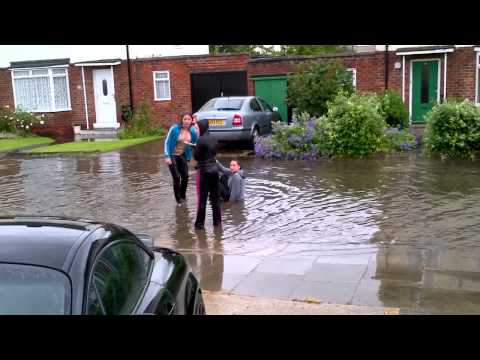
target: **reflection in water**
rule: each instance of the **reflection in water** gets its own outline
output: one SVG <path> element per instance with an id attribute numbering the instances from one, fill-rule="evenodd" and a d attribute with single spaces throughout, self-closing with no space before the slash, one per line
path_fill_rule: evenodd
<path id="1" fill-rule="evenodd" d="M 177 207 L 172 191 L 170 174 L 161 157 L 163 143 L 158 141 L 111 153 L 76 156 L 0 156 L 0 197 L 3 213 L 53 214 L 103 220 L 120 224 L 134 231 L 152 233 L 158 246 L 173 247 L 186 253 L 202 279 L 208 279 L 213 288 L 221 289 L 225 255 L 241 255 L 303 258 L 373 256 L 370 286 L 375 289 L 382 304 L 392 306 L 401 302 L 423 308 L 443 296 L 432 295 L 432 291 L 454 293 L 473 305 L 476 295 L 480 293 L 480 264 L 478 260 L 480 239 L 480 185 L 478 164 L 466 161 L 442 162 L 414 153 L 376 159 L 307 162 L 269 161 L 258 159 L 243 160 L 242 165 L 248 176 L 246 184 L 246 198 L 243 204 L 223 204 L 223 229 L 213 230 L 211 209 L 207 207 L 206 232 L 194 232 L 193 225 L 196 209 L 194 169 L 191 163 L 186 207 Z"/>

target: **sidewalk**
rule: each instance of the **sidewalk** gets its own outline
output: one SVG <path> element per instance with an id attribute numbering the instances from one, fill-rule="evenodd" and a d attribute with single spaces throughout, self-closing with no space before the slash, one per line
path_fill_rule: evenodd
<path id="1" fill-rule="evenodd" d="M 399 308 L 393 308 L 332 304 L 314 303 L 302 301 L 273 299 L 267 298 L 237 295 L 229 293 L 204 291 L 204 298 L 207 315 L 399 315 Z"/>

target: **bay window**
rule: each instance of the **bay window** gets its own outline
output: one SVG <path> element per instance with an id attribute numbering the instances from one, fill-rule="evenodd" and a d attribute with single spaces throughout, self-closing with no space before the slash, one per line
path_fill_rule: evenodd
<path id="1" fill-rule="evenodd" d="M 14 94 L 15 107 L 25 111 L 34 112 L 45 112 L 66 111 L 70 110 L 70 98 L 68 82 L 68 72 L 67 67 L 55 67 L 51 68 L 12 69 L 12 79 Z"/>

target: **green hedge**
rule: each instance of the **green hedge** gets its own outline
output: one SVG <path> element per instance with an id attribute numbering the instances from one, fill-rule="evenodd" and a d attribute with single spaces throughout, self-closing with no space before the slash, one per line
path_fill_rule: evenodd
<path id="1" fill-rule="evenodd" d="M 471 102 L 467 100 L 461 101 L 449 100 L 441 104 L 437 104 L 426 115 L 426 126 L 424 135 L 425 143 L 426 152 L 439 154 L 443 157 L 460 158 L 473 158 L 480 149 L 480 109 Z"/>
<path id="2" fill-rule="evenodd" d="M 333 102 L 329 102 L 328 111 L 325 117 L 325 134 L 327 138 L 326 150 L 332 155 L 351 156 L 365 156 L 381 150 L 383 142 L 383 138 L 386 125 L 383 115 L 380 109 L 380 101 L 376 95 L 364 94 L 353 94 L 350 96 L 344 93 L 339 93 Z"/>
<path id="3" fill-rule="evenodd" d="M 379 96 L 380 100 L 380 109 L 382 112 L 386 122 L 387 126 L 392 127 L 398 127 L 404 129 L 408 129 L 409 123 L 408 112 L 404 103 L 401 97 L 397 92 L 389 90 L 381 96 Z"/>

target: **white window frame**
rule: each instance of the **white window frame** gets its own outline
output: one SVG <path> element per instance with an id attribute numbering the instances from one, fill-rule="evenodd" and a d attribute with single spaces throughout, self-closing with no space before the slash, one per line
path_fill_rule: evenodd
<path id="1" fill-rule="evenodd" d="M 475 103 L 480 106 L 479 88 L 480 84 L 479 74 L 480 68 L 480 48 L 476 48 L 476 68 L 475 66 L 476 72 L 476 77 L 475 96 Z"/>
<path id="2" fill-rule="evenodd" d="M 345 70 L 353 72 L 352 73 L 352 84 L 355 90 L 357 89 L 357 76 L 356 78 L 357 73 L 357 69 L 355 68 L 348 68 Z"/>
<path id="3" fill-rule="evenodd" d="M 12 86 L 14 98 L 15 108 L 17 108 L 17 104 L 15 84 L 15 79 L 29 78 L 44 77 L 48 76 L 50 83 L 50 93 L 52 105 L 52 109 L 40 109 L 36 110 L 22 109 L 32 113 L 40 113 L 57 112 L 72 111 L 71 107 L 69 75 L 69 65 L 59 65 L 57 66 L 42 67 L 26 68 L 17 68 L 11 69 L 11 74 Z M 68 103 L 66 108 L 55 108 L 55 91 L 53 83 L 53 77 L 66 77 L 67 87 L 67 103 Z M 32 71 L 39 70 L 44 70 L 48 70 L 48 75 L 32 75 Z M 27 71 L 30 73 L 25 76 L 15 76 L 14 73 L 16 71 Z M 61 69 L 65 69 L 65 74 L 53 74 L 53 69 Z"/>
<path id="4" fill-rule="evenodd" d="M 154 101 L 166 101 L 171 100 L 171 88 L 170 73 L 167 69 L 166 71 L 153 71 L 153 77 L 154 97 Z M 162 82 L 168 81 L 168 85 L 170 97 L 161 98 L 157 97 L 156 84 L 157 81 L 164 81 Z M 158 79 L 156 78 L 156 74 L 167 74 L 167 78 L 165 79 Z"/>

